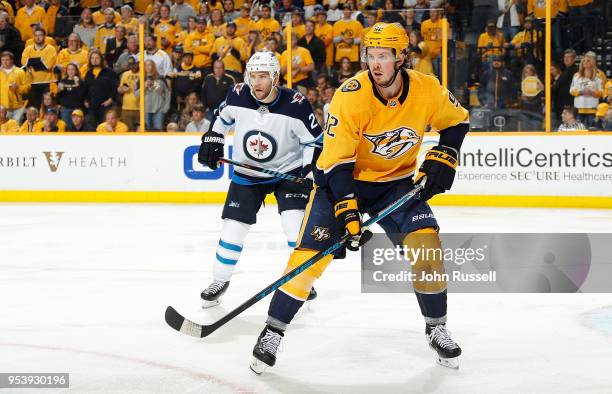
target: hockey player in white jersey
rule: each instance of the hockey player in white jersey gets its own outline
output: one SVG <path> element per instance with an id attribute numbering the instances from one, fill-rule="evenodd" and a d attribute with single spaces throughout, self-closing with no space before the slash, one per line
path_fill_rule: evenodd
<path id="1" fill-rule="evenodd" d="M 312 164 L 322 140 L 322 130 L 307 99 L 300 92 L 278 86 L 280 74 L 280 65 L 273 52 L 257 52 L 247 62 L 244 83 L 235 85 L 228 93 L 226 99 L 218 108 L 209 131 L 203 135 L 198 157 L 199 162 L 213 169 L 217 168 L 219 160 L 223 155 L 225 137 L 230 130 L 234 130 L 233 160 L 293 175 L 312 178 Z M 305 185 L 269 176 L 262 173 L 236 167 L 234 171 L 222 214 L 223 224 L 222 234 L 217 247 L 213 270 L 213 281 L 201 294 L 204 308 L 219 305 L 221 297 L 228 288 L 233 272 L 243 248 L 244 241 L 266 196 L 271 193 L 275 195 L 282 224 L 289 248 L 294 248 L 297 238 L 310 191 Z M 307 299 L 312 299 L 317 296 L 313 290 Z"/>

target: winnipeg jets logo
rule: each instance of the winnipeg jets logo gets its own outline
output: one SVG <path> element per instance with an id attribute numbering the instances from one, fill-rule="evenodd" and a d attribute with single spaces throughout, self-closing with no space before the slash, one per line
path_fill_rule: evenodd
<path id="1" fill-rule="evenodd" d="M 233 89 L 236 94 L 239 94 L 244 84 L 245 83 L 239 83 L 235 85 Z"/>
<path id="2" fill-rule="evenodd" d="M 277 148 L 277 144 L 274 138 L 270 135 L 262 131 L 256 130 L 252 130 L 245 134 L 243 145 L 244 152 L 249 159 L 261 162 L 269 161 L 273 159 L 276 153 Z"/>
<path id="3" fill-rule="evenodd" d="M 300 104 L 304 101 L 305 97 L 305 96 L 298 92 L 297 92 L 293 95 L 292 99 L 291 104 L 296 103 Z"/>
<path id="4" fill-rule="evenodd" d="M 262 157 L 265 153 L 265 152 L 269 150 L 269 144 L 266 144 L 264 139 L 260 138 L 260 136 L 257 137 L 259 138 L 252 139 L 249 143 L 249 147 L 250 147 L 253 154 L 259 157 Z"/>
<path id="5" fill-rule="evenodd" d="M 374 145 L 372 153 L 385 157 L 387 159 L 393 159 L 402 155 L 419 143 L 420 138 L 414 130 L 404 127 L 400 127 L 400 128 L 377 135 L 363 135 Z"/>
<path id="6" fill-rule="evenodd" d="M 321 242 L 326 240 L 330 238 L 331 234 L 329 232 L 328 228 L 324 227 L 314 226 L 314 228 L 312 232 L 311 233 L 315 241 Z"/>
<path id="7" fill-rule="evenodd" d="M 45 156 L 51 172 L 57 172 L 62 157 L 64 153 L 65 152 L 43 152 Z"/>

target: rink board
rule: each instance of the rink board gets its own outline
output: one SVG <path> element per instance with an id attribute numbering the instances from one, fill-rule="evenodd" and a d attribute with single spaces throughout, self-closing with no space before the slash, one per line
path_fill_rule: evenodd
<path id="1" fill-rule="evenodd" d="M 25 202 L 162 202 L 185 203 L 223 203 L 233 167 L 224 165 L 212 172 L 196 162 L 200 136 L 196 134 L 146 135 L 113 135 L 83 134 L 79 135 L 4 135 L 0 139 L 0 201 Z M 434 204 L 441 205 L 515 206 L 612 208 L 612 136 L 608 134 L 533 135 L 525 133 L 496 134 L 472 133 L 466 138 L 461 154 L 460 163 L 452 192 L 435 198 Z M 420 155 L 436 143 L 436 135 L 425 136 Z M 226 154 L 231 155 L 232 141 L 229 137 Z"/>

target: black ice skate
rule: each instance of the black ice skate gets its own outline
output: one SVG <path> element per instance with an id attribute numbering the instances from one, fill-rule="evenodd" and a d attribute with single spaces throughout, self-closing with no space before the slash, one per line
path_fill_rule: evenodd
<path id="1" fill-rule="evenodd" d="M 203 301 L 202 308 L 209 308 L 217 305 L 220 303 L 222 295 L 224 294 L 229 286 L 229 281 L 226 282 L 214 280 L 201 294 L 201 297 Z"/>
<path id="2" fill-rule="evenodd" d="M 461 354 L 461 348 L 451 339 L 450 334 L 447 330 L 444 324 L 432 325 L 426 324 L 426 337 L 430 346 L 436 353 L 436 360 L 438 364 L 449 368 L 458 369 L 459 367 L 459 360 L 458 358 Z"/>
<path id="3" fill-rule="evenodd" d="M 314 287 L 311 287 L 311 289 L 307 298 L 307 301 L 311 301 L 317 298 L 318 295 Z"/>
<path id="4" fill-rule="evenodd" d="M 280 345 L 284 333 L 267 325 L 261 333 L 253 350 L 253 354 L 254 358 L 249 368 L 254 372 L 259 375 L 264 372 L 267 368 L 275 365 L 276 359 L 276 354 Z"/>

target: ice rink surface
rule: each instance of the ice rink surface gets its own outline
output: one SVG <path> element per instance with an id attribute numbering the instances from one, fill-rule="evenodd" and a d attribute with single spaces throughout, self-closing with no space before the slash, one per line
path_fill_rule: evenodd
<path id="1" fill-rule="evenodd" d="M 219 205 L 122 205 L 2 204 L 0 208 L 0 372 L 70 372 L 70 392 L 95 393 L 149 393 L 153 392 L 206 393 L 244 392 L 287 393 L 612 393 L 612 294 L 450 294 L 448 327 L 464 350 L 459 371 L 437 366 L 424 338 L 424 324 L 413 294 L 361 294 L 358 254 L 333 263 L 316 286 L 320 298 L 301 311 L 286 334 L 276 367 L 257 377 L 248 369 L 252 348 L 265 320 L 269 297 L 205 339 L 196 339 L 173 331 L 163 322 L 164 309 L 170 305 L 197 322 L 210 322 L 228 312 L 281 275 L 288 253 L 275 206 L 266 206 L 249 236 L 235 275 L 221 306 L 203 312 L 198 294 L 208 283 L 221 225 Z M 442 207 L 433 209 L 444 232 L 609 232 L 612 228 L 612 210 L 499 209 Z"/>

